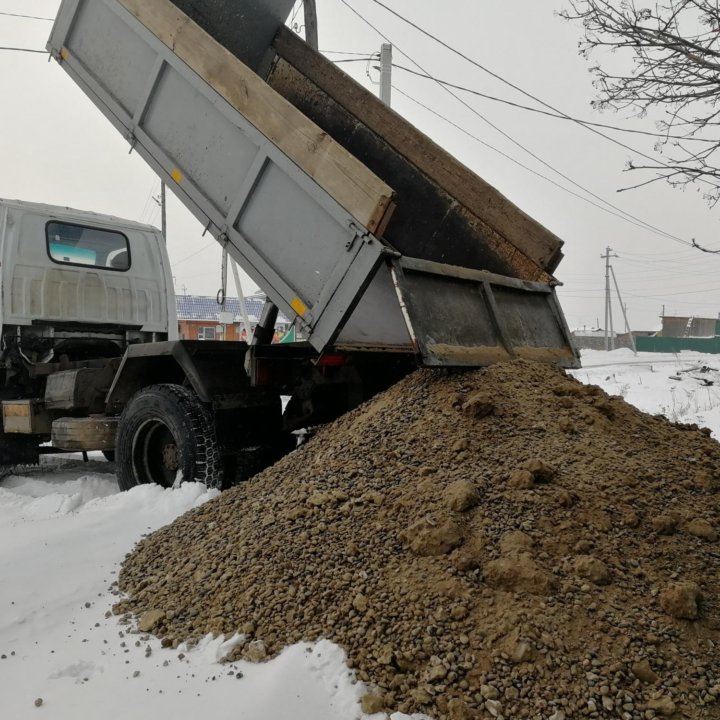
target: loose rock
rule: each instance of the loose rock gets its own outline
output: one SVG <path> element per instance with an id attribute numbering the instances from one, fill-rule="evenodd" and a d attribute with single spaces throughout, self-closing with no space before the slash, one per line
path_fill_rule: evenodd
<path id="1" fill-rule="evenodd" d="M 707 521 L 702 519 L 696 519 L 687 524 L 685 529 L 688 533 L 696 537 L 701 538 L 710 542 L 715 542 L 718 538 L 718 534 L 714 527 Z"/>
<path id="2" fill-rule="evenodd" d="M 478 505 L 480 499 L 480 495 L 477 486 L 472 482 L 465 480 L 458 480 L 449 485 L 446 492 L 446 501 L 449 509 L 458 512 L 464 512 Z"/>
<path id="3" fill-rule="evenodd" d="M 699 588 L 695 583 L 683 582 L 672 584 L 663 591 L 660 597 L 660 603 L 663 610 L 673 617 L 678 618 L 694 620 L 698 617 L 698 602 L 701 596 Z"/>
<path id="4" fill-rule="evenodd" d="M 495 404 L 493 399 L 489 396 L 483 393 L 477 393 L 469 398 L 462 406 L 462 410 L 465 415 L 475 418 L 482 418 L 491 415 L 495 409 Z"/>
<path id="5" fill-rule="evenodd" d="M 157 609 L 152 609 L 144 612 L 138 623 L 138 631 L 143 633 L 146 632 L 150 632 L 155 629 L 158 624 L 164 619 L 166 615 L 165 611 Z"/>
<path id="6" fill-rule="evenodd" d="M 582 578 L 589 580 L 597 585 L 608 585 L 611 581 L 611 574 L 609 569 L 605 563 L 599 559 L 591 556 L 578 556 L 574 563 L 574 570 Z"/>
<path id="7" fill-rule="evenodd" d="M 653 684 L 657 683 L 660 679 L 658 675 L 651 668 L 647 659 L 633 663 L 632 668 L 631 668 L 633 675 L 644 683 Z"/>

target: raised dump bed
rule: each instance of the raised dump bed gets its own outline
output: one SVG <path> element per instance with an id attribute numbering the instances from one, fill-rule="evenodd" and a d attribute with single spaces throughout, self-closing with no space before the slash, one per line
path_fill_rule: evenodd
<path id="1" fill-rule="evenodd" d="M 548 281 L 561 259 L 562 241 L 378 99 L 285 26 L 282 21 L 294 4 L 287 0 L 171 0 L 175 6 L 187 14 L 237 58 L 261 75 L 267 83 L 397 191 L 397 206 L 382 238 L 404 254 L 444 263 L 487 270 L 528 280 Z M 236 32 L 251 22 L 253 32 Z"/>
<path id="2" fill-rule="evenodd" d="M 554 290 L 552 273 L 561 256 L 559 240 L 411 126 L 280 26 L 292 3 L 281 0 L 244 0 L 200 3 L 163 0 L 64 0 L 47 48 L 84 91 L 281 310 L 290 316 L 298 316 L 312 346 L 320 353 L 328 348 L 413 353 L 425 365 L 480 365 L 515 356 L 551 360 L 567 367 L 578 363 Z"/>

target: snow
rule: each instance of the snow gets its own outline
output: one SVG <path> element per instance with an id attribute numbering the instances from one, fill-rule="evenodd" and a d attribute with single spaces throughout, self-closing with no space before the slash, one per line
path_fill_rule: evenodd
<path id="1" fill-rule="evenodd" d="M 629 349 L 620 349 L 610 352 L 585 350 L 581 356 L 583 368 L 572 373 L 580 381 L 598 385 L 610 394 L 622 396 L 625 400 L 647 413 L 664 415 L 674 422 L 693 423 L 712 429 L 714 439 L 720 439 L 720 356 L 691 352 L 683 352 L 678 354 L 640 353 L 636 355 Z"/>
<path id="2" fill-rule="evenodd" d="M 1 717 L 16 720 L 45 717 L 54 720 L 148 720 L 163 717 L 186 720 L 204 716 L 216 720 L 370 720 L 360 710 L 359 699 L 365 690 L 347 667 L 342 649 L 326 640 L 289 647 L 276 659 L 260 664 L 218 662 L 240 638 L 207 637 L 193 648 L 162 649 L 157 638 L 136 634 L 108 611 L 119 598 L 110 590 L 123 557 L 141 537 L 218 495 L 193 482 L 168 490 L 146 485 L 120 494 L 111 465 L 95 454 L 87 464 L 76 456 L 50 456 L 41 468 L 5 479 L 0 486 L 0 677 Z M 637 354 L 625 349 L 609 352 L 583 351 L 583 368 L 573 373 L 581 381 L 594 383 L 651 413 L 663 412 L 673 419 L 707 426 L 720 438 L 720 372 L 698 368 L 720 368 L 720 357 L 687 352 L 679 355 Z M 395 713 L 391 720 L 407 720 L 407 716 Z M 371 720 L 384 720 L 386 716 L 378 713 Z"/>
<path id="3" fill-rule="evenodd" d="M 272 661 L 256 665 L 248 663 L 218 664 L 239 638 L 206 638 L 194 648 L 162 649 L 158 639 L 133 633 L 108 611 L 119 598 L 109 591 L 123 558 L 138 539 L 219 494 L 196 483 L 184 483 L 172 491 L 145 485 L 120 494 L 111 466 L 98 456 L 89 462 L 51 455 L 49 463 L 27 474 L 8 477 L 0 487 L 0 689 L 3 718 L 24 718 L 138 720 L 169 716 L 176 720 L 195 719 L 203 714 L 214 719 L 333 720 L 362 718 L 358 699 L 365 690 L 348 669 L 342 649 L 327 641 L 290 647 Z"/>

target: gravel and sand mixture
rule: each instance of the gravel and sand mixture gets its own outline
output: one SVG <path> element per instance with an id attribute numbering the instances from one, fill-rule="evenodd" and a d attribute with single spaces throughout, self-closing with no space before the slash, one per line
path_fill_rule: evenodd
<path id="1" fill-rule="evenodd" d="M 583 385 L 551 367 L 520 361 L 467 372 L 421 370 L 321 431 L 311 441 L 246 484 L 233 489 L 143 540 L 124 563 L 118 586 L 127 595 L 115 612 L 138 615 L 141 629 L 159 635 L 168 646 L 209 633 L 246 635 L 232 656 L 262 661 L 292 643 L 326 637 L 344 647 L 357 676 L 371 688 L 363 702 L 364 711 L 423 712 L 437 719 L 502 718 L 622 718 L 720 718 L 720 445 L 696 427 L 675 426 L 663 418 L 648 416 L 595 387 Z"/>

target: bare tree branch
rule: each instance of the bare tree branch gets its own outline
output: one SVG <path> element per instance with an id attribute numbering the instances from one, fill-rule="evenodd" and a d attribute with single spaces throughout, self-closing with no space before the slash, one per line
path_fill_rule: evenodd
<path id="1" fill-rule="evenodd" d="M 628 165 L 627 170 L 654 172 L 654 177 L 624 189 L 634 189 L 664 179 L 677 188 L 692 183 L 702 183 L 706 198 L 713 206 L 720 199 L 720 137 L 717 131 L 720 121 L 720 3 L 715 0 L 572 0 L 566 0 L 568 6 L 559 14 L 567 20 L 582 23 L 585 35 L 579 44 L 579 53 L 587 58 L 596 53 L 602 62 L 590 68 L 598 96 L 593 106 L 601 110 L 611 109 L 631 112 L 642 118 L 655 108 L 665 113 L 657 128 L 667 136 L 655 145 L 659 156 L 657 165 Z M 713 141 L 698 148 L 691 140 L 699 138 Z"/>
<path id="2" fill-rule="evenodd" d="M 711 254 L 720 254 L 720 250 L 711 250 L 704 247 L 700 245 L 696 242 L 694 238 L 693 238 L 691 242 L 693 247 L 703 252 Z"/>

